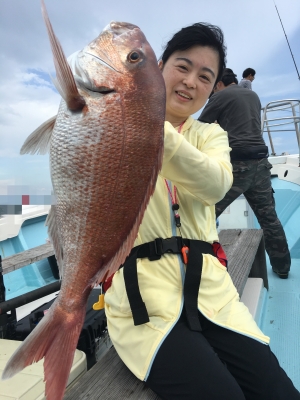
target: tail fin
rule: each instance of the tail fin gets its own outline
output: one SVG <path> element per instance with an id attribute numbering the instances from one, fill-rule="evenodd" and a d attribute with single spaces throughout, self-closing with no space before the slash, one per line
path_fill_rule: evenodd
<path id="1" fill-rule="evenodd" d="M 47 400 L 61 400 L 63 397 L 72 365 L 75 351 L 84 320 L 86 310 L 84 306 L 79 309 L 75 312 L 68 314 L 60 308 L 56 301 L 37 326 L 10 358 L 2 374 L 2 379 L 6 379 L 10 378 L 27 366 L 44 358 L 44 379 L 46 382 L 46 389 L 45 391 Z"/>

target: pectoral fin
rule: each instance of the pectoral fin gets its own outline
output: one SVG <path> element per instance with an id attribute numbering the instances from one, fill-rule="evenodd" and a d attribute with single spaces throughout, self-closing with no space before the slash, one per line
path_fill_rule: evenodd
<path id="1" fill-rule="evenodd" d="M 51 135 L 56 121 L 57 116 L 55 115 L 38 127 L 35 131 L 31 133 L 25 141 L 20 151 L 20 154 L 45 154 L 49 151 Z"/>

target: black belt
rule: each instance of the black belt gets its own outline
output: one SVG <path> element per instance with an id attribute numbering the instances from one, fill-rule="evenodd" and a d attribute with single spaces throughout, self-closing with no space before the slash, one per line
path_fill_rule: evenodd
<path id="1" fill-rule="evenodd" d="M 268 151 L 268 147 L 265 145 L 258 145 L 256 146 L 241 147 L 237 148 L 233 147 L 230 153 L 230 157 L 232 161 L 237 161 L 266 158 L 269 156 Z"/>
<path id="2" fill-rule="evenodd" d="M 184 302 L 187 319 L 190 329 L 196 331 L 201 331 L 200 322 L 198 316 L 198 295 L 201 278 L 203 259 L 202 253 L 215 256 L 211 244 L 200 240 L 184 239 L 180 237 L 172 237 L 167 239 L 163 239 L 159 238 L 155 240 L 133 248 L 122 267 L 124 268 L 124 277 L 126 290 L 134 321 L 134 325 L 140 325 L 149 322 L 149 318 L 145 304 L 141 296 L 138 284 L 137 267 L 136 258 L 147 258 L 151 261 L 160 259 L 162 255 L 167 253 L 176 254 L 181 254 L 181 250 L 184 245 L 189 248 L 189 253 L 184 285 Z"/>

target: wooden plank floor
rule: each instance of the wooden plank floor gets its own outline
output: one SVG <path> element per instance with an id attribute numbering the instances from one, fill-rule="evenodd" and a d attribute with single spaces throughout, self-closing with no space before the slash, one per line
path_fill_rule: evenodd
<path id="1" fill-rule="evenodd" d="M 66 393 L 63 400 L 109 400 L 123 400 L 127 399 L 134 400 L 159 400 L 160 398 L 150 389 L 146 387 L 144 383 L 138 380 L 129 370 L 120 359 L 113 346 L 100 361 L 77 381 Z"/>
<path id="2" fill-rule="evenodd" d="M 25 266 L 54 255 L 54 251 L 52 243 L 47 243 L 36 247 L 8 257 L 4 258 L 2 261 L 3 275 L 13 271 Z"/>
<path id="3" fill-rule="evenodd" d="M 219 237 L 220 242 L 226 253 L 228 261 L 228 272 L 241 297 L 243 291 L 247 280 L 249 276 L 252 277 L 262 278 L 264 282 L 264 286 L 268 289 L 267 269 L 266 265 L 265 250 L 263 238 L 263 231 L 260 229 L 250 229 L 244 230 L 236 229 L 220 230 Z"/>

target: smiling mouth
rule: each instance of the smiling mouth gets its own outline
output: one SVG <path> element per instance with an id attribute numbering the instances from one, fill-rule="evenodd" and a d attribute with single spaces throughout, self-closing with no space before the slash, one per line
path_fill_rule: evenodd
<path id="1" fill-rule="evenodd" d="M 180 91 L 176 91 L 177 94 L 182 97 L 189 100 L 192 100 L 192 97 L 188 95 L 187 94 Z"/>

